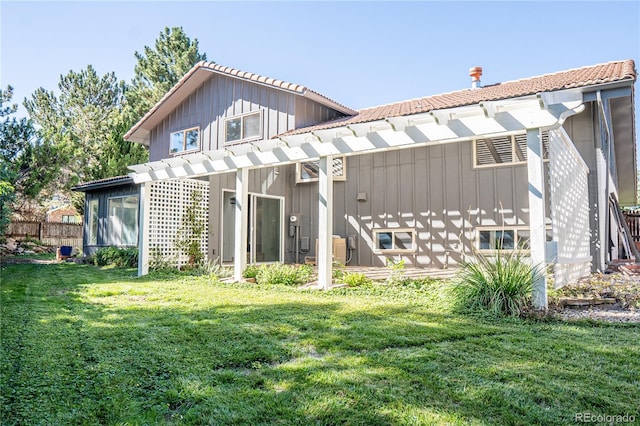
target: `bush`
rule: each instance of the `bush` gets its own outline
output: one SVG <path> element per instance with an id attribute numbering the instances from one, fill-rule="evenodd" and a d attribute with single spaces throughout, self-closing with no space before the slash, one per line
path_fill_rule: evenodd
<path id="1" fill-rule="evenodd" d="M 533 282 L 539 278 L 540 272 L 538 268 L 529 264 L 517 252 L 506 255 L 499 249 L 494 256 L 476 254 L 476 263 L 464 263 L 459 274 L 452 287 L 454 305 L 459 309 L 466 310 L 486 311 L 499 316 L 520 316 L 531 304 Z"/>
<path id="2" fill-rule="evenodd" d="M 243 277 L 246 278 L 253 278 L 253 279 L 257 278 L 260 269 L 258 265 L 252 264 L 248 265 L 247 266 L 243 272 Z"/>
<path id="3" fill-rule="evenodd" d="M 297 266 L 277 263 L 275 264 L 263 265 L 259 267 L 259 269 L 256 275 L 256 280 L 258 284 L 278 285 L 285 285 L 294 286 L 306 284 L 313 273 L 313 268 L 308 265 L 303 265 Z"/>
<path id="4" fill-rule="evenodd" d="M 346 272 L 341 276 L 341 281 L 349 287 L 357 287 L 369 285 L 372 283 L 372 280 L 366 277 L 364 273 L 354 273 Z"/>
<path id="5" fill-rule="evenodd" d="M 98 266 L 114 265 L 118 267 L 125 267 L 132 268 L 137 267 L 138 261 L 138 248 L 133 248 L 104 247 L 97 250 L 95 254 L 95 264 Z"/>

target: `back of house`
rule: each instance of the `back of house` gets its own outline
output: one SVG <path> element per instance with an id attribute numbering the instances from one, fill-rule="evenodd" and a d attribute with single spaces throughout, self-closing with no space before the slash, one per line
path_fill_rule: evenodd
<path id="1" fill-rule="evenodd" d="M 323 270 L 329 256 L 349 265 L 384 266 L 390 258 L 417 267 L 451 268 L 478 252 L 491 253 L 497 249 L 518 250 L 537 260 L 554 264 L 560 283 L 606 267 L 608 261 L 631 256 L 632 251 L 617 212 L 621 206 L 637 205 L 636 156 L 634 109 L 635 64 L 630 59 L 485 86 L 480 85 L 478 68 L 472 69 L 475 81 L 468 89 L 355 111 L 306 87 L 206 62 L 197 63 L 124 137 L 149 147 L 150 163 L 132 166 L 131 180 L 139 187 L 139 246 L 142 251 L 141 273 L 147 270 L 150 252 L 181 264 L 188 260 L 174 240 L 185 232 L 184 216 L 188 209 L 198 212 L 203 228 L 197 237 L 208 259 L 234 264 L 238 270 L 248 263 L 316 261 Z"/>

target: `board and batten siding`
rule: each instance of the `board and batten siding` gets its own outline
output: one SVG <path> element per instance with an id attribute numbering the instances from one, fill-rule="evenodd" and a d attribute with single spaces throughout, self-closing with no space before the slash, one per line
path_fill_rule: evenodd
<path id="1" fill-rule="evenodd" d="M 150 161 L 155 161 L 170 157 L 170 133 L 194 127 L 200 128 L 200 145 L 202 150 L 212 150 L 225 148 L 225 119 L 255 111 L 262 111 L 262 139 L 267 139 L 292 129 L 319 123 L 343 115 L 327 107 L 294 94 L 257 83 L 214 74 L 198 88 L 151 131 L 149 153 Z"/>
<path id="2" fill-rule="evenodd" d="M 347 180 L 334 182 L 334 234 L 344 238 L 351 234 L 356 236 L 356 246 L 349 265 L 374 266 L 385 266 L 388 256 L 398 261 L 399 255 L 375 253 L 373 228 L 415 228 L 417 249 L 415 253 L 401 255 L 408 266 L 441 268 L 455 265 L 473 252 L 477 226 L 528 226 L 528 214 L 527 169 L 525 164 L 475 169 L 472 164 L 473 150 L 471 140 L 463 142 L 347 157 Z M 318 233 L 318 182 L 296 182 L 296 165 L 255 169 L 249 172 L 249 192 L 285 197 L 284 219 L 286 232 L 290 214 L 300 214 L 300 237 L 309 239 L 309 252 L 300 253 L 301 262 L 305 256 L 315 256 L 315 243 Z M 213 260 L 221 254 L 222 208 L 222 190 L 235 190 L 235 173 L 211 176 L 210 242 Z M 285 232 L 285 263 L 293 262 L 295 258 L 295 240 Z M 357 201 L 358 193 L 366 192 L 367 201 Z"/>
<path id="3" fill-rule="evenodd" d="M 480 226 L 528 226 L 527 168 L 526 164 L 476 169 L 472 168 L 473 150 L 472 141 L 347 157 L 347 182 L 334 182 L 334 234 L 344 238 L 349 235 L 357 235 L 357 246 L 350 265 L 385 266 L 387 256 L 398 260 L 400 255 L 383 255 L 374 251 L 373 228 L 415 228 L 417 249 L 414 254 L 401 254 L 402 258 L 411 266 L 440 268 L 457 264 L 463 260 L 463 256 L 470 255 L 475 242 L 475 227 Z M 314 242 L 318 231 L 317 183 L 296 183 L 292 196 L 291 204 L 294 210 L 302 213 L 301 236 L 309 236 Z M 362 192 L 367 193 L 367 201 L 357 201 L 357 195 Z M 315 245 L 311 244 L 310 255 L 314 255 Z"/>

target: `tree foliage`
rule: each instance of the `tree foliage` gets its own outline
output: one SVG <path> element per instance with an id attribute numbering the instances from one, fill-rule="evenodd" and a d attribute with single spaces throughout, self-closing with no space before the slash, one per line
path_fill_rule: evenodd
<path id="1" fill-rule="evenodd" d="M 181 27 L 175 27 L 171 28 L 165 27 L 156 40 L 154 48 L 145 45 L 143 53 L 135 52 L 137 63 L 135 67 L 135 74 L 128 92 L 127 97 L 129 118 L 134 122 L 141 118 L 158 101 L 198 62 L 207 60 L 206 54 L 198 52 L 198 40 L 189 38 Z"/>
<path id="2" fill-rule="evenodd" d="M 56 164 L 59 157 L 58 151 L 49 143 L 40 139 L 30 120 L 23 118 L 19 119 L 13 116 L 17 110 L 17 104 L 10 104 L 13 96 L 13 88 L 9 85 L 6 90 L 0 89 L 0 234 L 4 233 L 4 228 L 8 222 L 13 211 L 20 208 L 22 204 L 31 201 L 37 201 L 42 192 L 59 175 L 59 169 Z"/>
<path id="3" fill-rule="evenodd" d="M 60 93 L 59 97 L 43 88 L 36 90 L 30 99 L 26 99 L 24 104 L 30 116 L 42 130 L 45 137 L 53 143 L 64 156 L 67 175 L 65 187 L 69 188 L 80 181 L 103 178 L 100 162 L 104 154 L 106 142 L 112 132 L 113 126 L 117 124 L 121 114 L 125 88 L 124 82 L 118 80 L 113 72 L 100 77 L 90 64 L 79 72 L 70 71 L 66 76 L 61 75 L 58 86 Z"/>

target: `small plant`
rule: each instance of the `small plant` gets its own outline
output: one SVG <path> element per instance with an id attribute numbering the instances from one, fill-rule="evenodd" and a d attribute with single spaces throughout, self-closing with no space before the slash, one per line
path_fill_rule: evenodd
<path id="1" fill-rule="evenodd" d="M 137 266 L 138 262 L 138 249 L 136 248 L 102 247 L 95 252 L 94 261 L 97 266 L 114 265 L 118 267 L 122 267 L 133 268 Z"/>
<path id="2" fill-rule="evenodd" d="M 342 282 L 349 287 L 358 287 L 370 285 L 373 281 L 367 277 L 366 277 L 364 273 L 355 273 L 345 272 L 341 278 Z"/>
<path id="3" fill-rule="evenodd" d="M 176 246 L 188 256 L 188 268 L 191 269 L 201 266 L 205 259 L 205 254 L 202 248 L 202 240 L 205 234 L 206 228 L 206 208 L 202 205 L 203 195 L 201 191 L 194 189 L 191 193 L 191 199 L 185 210 L 182 220 L 182 224 L 177 233 L 175 241 Z"/>
<path id="4" fill-rule="evenodd" d="M 256 279 L 260 269 L 258 265 L 252 264 L 248 265 L 247 266 L 243 272 L 243 277 L 246 279 Z"/>
<path id="5" fill-rule="evenodd" d="M 177 269 L 173 263 L 164 256 L 162 250 L 157 247 L 152 247 L 149 252 L 149 269 L 152 271 L 177 271 Z"/>
<path id="6" fill-rule="evenodd" d="M 302 265 L 298 266 L 275 263 L 277 264 L 263 265 L 261 266 L 256 276 L 257 284 L 280 285 L 296 286 L 307 283 L 314 270 L 308 265 Z"/>
<path id="7" fill-rule="evenodd" d="M 387 261 L 387 269 L 390 271 L 388 276 L 385 281 L 386 284 L 392 286 L 404 285 L 408 279 L 405 274 L 405 260 L 401 259 L 397 262 L 390 258 Z"/>
<path id="8" fill-rule="evenodd" d="M 208 276 L 217 279 L 229 277 L 233 274 L 233 270 L 231 268 L 223 266 L 219 263 L 219 257 L 214 260 L 207 260 L 203 261 L 199 267 L 194 270 L 195 274 Z"/>
<path id="9" fill-rule="evenodd" d="M 459 309 L 486 311 L 499 316 L 518 316 L 524 313 L 530 305 L 533 283 L 540 277 L 540 272 L 536 266 L 531 265 L 515 251 L 505 255 L 502 250 L 498 249 L 493 256 L 476 253 L 476 263 L 464 263 L 452 288 L 454 303 Z"/>

